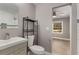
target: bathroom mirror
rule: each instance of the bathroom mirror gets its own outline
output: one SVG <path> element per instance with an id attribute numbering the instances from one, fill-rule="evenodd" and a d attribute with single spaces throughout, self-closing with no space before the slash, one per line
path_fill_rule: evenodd
<path id="1" fill-rule="evenodd" d="M 53 33 L 63 33 L 63 21 L 54 21 L 53 24 Z"/>
<path id="2" fill-rule="evenodd" d="M 4 23 L 5 25 L 6 23 L 5 28 L 14 28 L 18 27 L 18 6 L 17 8 L 16 4 L 8 3 L 4 3 L 0 4 L 0 28 L 4 28 Z"/>

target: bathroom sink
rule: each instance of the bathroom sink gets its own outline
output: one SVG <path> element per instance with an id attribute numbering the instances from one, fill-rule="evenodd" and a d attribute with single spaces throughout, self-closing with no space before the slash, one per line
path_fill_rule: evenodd
<path id="1" fill-rule="evenodd" d="M 13 46 L 24 42 L 27 42 L 27 39 L 19 37 L 15 37 L 11 38 L 7 40 L 0 40 L 0 50 Z"/>

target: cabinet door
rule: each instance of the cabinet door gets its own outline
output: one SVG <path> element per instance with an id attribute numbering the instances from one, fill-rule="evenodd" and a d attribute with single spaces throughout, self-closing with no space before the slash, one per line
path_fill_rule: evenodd
<path id="1" fill-rule="evenodd" d="M 27 43 L 25 42 L 26 43 L 21 43 L 7 48 L 2 50 L 0 50 L 0 55 L 26 55 L 27 53 Z"/>

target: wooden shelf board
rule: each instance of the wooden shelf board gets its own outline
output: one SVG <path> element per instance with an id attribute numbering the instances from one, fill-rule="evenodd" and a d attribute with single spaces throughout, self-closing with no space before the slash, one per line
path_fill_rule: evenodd
<path id="1" fill-rule="evenodd" d="M 54 37 L 51 38 L 58 40 L 70 41 L 70 39 L 66 38 Z"/>

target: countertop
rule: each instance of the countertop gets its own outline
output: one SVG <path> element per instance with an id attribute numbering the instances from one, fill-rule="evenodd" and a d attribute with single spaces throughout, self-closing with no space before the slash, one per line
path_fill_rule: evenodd
<path id="1" fill-rule="evenodd" d="M 11 38 L 7 40 L 0 40 L 0 50 L 5 49 L 12 46 L 25 42 L 27 42 L 27 39 L 19 37 L 14 37 L 12 38 Z"/>

